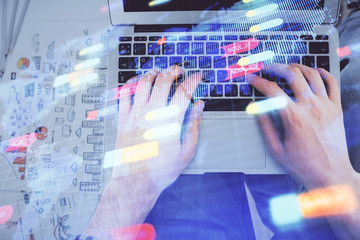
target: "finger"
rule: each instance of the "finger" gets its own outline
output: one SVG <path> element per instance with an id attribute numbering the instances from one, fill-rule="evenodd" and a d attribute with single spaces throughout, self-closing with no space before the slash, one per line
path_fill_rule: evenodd
<path id="1" fill-rule="evenodd" d="M 280 157 L 284 150 L 277 131 L 276 130 L 273 124 L 270 119 L 267 115 L 259 115 L 257 118 L 260 128 L 265 138 L 266 142 L 269 147 L 270 151 L 274 154 L 275 154 L 275 157 Z"/>
<path id="2" fill-rule="evenodd" d="M 339 84 L 335 77 L 332 76 L 329 72 L 324 69 L 316 69 L 320 74 L 323 80 L 327 83 L 328 87 L 328 95 L 330 100 L 335 103 L 340 104 L 341 104 L 341 98 Z"/>
<path id="3" fill-rule="evenodd" d="M 190 114 L 190 119 L 188 123 L 189 124 L 188 128 L 184 137 L 184 140 L 182 146 L 182 155 L 186 165 L 189 163 L 194 156 L 196 148 L 201 121 L 201 119 L 203 112 L 204 106 L 204 102 L 200 100 L 194 104 L 194 106 Z"/>
<path id="4" fill-rule="evenodd" d="M 167 105 L 169 93 L 172 83 L 180 76 L 178 75 L 184 74 L 185 70 L 182 68 L 176 65 L 173 66 L 169 68 L 168 68 L 162 72 L 161 71 L 156 79 L 155 84 L 150 97 L 149 102 L 150 104 L 155 105 L 159 107 L 164 107 Z"/>
<path id="5" fill-rule="evenodd" d="M 133 78 L 127 81 L 123 87 L 121 87 L 119 95 L 120 96 L 119 101 L 119 116 L 122 117 L 129 114 L 131 106 L 131 97 L 126 91 L 127 86 L 131 83 L 131 81 L 136 79 L 136 77 Z"/>
<path id="6" fill-rule="evenodd" d="M 299 101 L 306 99 L 307 99 L 312 96 L 313 96 L 313 94 L 306 80 L 301 72 L 299 68 L 292 66 L 280 64 L 272 64 L 263 68 L 265 71 L 270 72 L 281 78 L 285 78 L 288 83 L 290 87 L 290 88 L 294 94 L 295 98 Z"/>
<path id="7" fill-rule="evenodd" d="M 191 101 L 192 95 L 196 89 L 198 85 L 202 80 L 202 75 L 198 73 L 197 73 L 190 75 L 185 81 L 178 86 L 176 91 L 170 103 L 170 105 L 178 105 L 180 108 L 180 114 L 179 123 L 182 124 L 184 117 L 186 111 Z"/>
<path id="8" fill-rule="evenodd" d="M 290 65 L 299 68 L 301 72 L 305 77 L 309 84 L 310 88 L 315 95 L 320 97 L 327 97 L 326 89 L 323 81 L 319 73 L 316 69 L 308 67 L 303 65 L 297 64 L 292 64 Z"/>
<path id="9" fill-rule="evenodd" d="M 137 90 L 134 99 L 133 110 L 137 111 L 145 105 L 148 101 L 150 95 L 151 87 L 152 85 L 159 73 L 159 71 L 155 69 L 153 69 L 153 70 L 144 75 L 138 82 Z M 142 90 L 138 89 L 141 88 Z"/>
<path id="10" fill-rule="evenodd" d="M 286 93 L 274 82 L 269 81 L 256 75 L 249 75 L 248 78 L 247 78 L 251 85 L 255 87 L 255 88 L 266 96 L 269 97 L 273 97 L 282 96 L 287 98 L 288 102 L 292 102 L 292 101 Z"/>

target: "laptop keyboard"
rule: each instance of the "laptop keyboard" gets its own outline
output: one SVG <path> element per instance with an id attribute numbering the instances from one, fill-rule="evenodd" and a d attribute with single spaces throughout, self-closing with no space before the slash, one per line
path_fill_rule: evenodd
<path id="1" fill-rule="evenodd" d="M 203 81 L 198 87 L 193 97 L 195 99 L 202 99 L 206 102 L 205 111 L 244 111 L 247 105 L 252 101 L 265 98 L 263 95 L 246 82 L 246 76 L 232 76 L 233 72 L 229 72 L 229 67 L 236 65 L 241 58 L 267 51 L 273 51 L 276 55 L 265 63 L 279 63 L 286 64 L 297 63 L 312 67 L 324 68 L 330 72 L 329 43 L 329 35 L 323 35 L 254 35 L 230 35 L 196 35 L 174 36 L 125 36 L 119 38 L 118 81 L 119 87 L 124 85 L 130 78 L 144 74 L 154 68 L 164 69 L 173 65 L 178 64 L 184 67 L 188 75 L 199 72 L 203 77 Z M 255 48 L 244 51 L 239 54 L 224 56 L 225 52 L 223 47 L 245 40 L 256 38 L 260 44 Z M 263 72 L 259 72 L 255 74 L 277 83 L 290 97 L 294 96 L 285 80 Z"/>

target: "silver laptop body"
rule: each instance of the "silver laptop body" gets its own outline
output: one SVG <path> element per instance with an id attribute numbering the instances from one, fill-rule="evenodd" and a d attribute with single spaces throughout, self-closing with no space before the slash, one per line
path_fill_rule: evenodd
<path id="1" fill-rule="evenodd" d="M 314 9 L 299 8 L 302 10 L 287 9 L 283 0 L 273 1 L 279 4 L 279 8 L 262 16 L 250 18 L 246 16 L 248 11 L 267 5 L 272 1 L 258 1 L 252 5 L 240 1 L 227 8 L 221 8 L 218 3 L 210 7 L 206 6 L 202 10 L 197 6 L 192 9 L 191 2 L 189 7 L 184 7 L 185 1 L 180 8 L 189 8 L 181 11 L 172 8 L 165 11 L 160 8 L 166 9 L 166 2 L 155 11 L 140 1 L 130 0 L 130 7 L 125 5 L 123 0 L 108 0 L 110 17 L 111 22 L 114 27 L 110 37 L 109 47 L 110 51 L 109 55 L 110 59 L 108 89 L 113 89 L 121 86 L 120 72 L 132 71 L 128 75 L 145 73 L 150 69 L 141 69 L 142 57 L 153 59 L 155 66 L 155 58 L 165 56 L 162 48 L 160 55 L 149 55 L 149 44 L 156 43 L 155 37 L 172 39 L 175 47 L 175 54 L 166 57 L 177 57 L 177 44 L 181 42 L 200 42 L 204 43 L 204 56 L 209 56 L 205 45 L 210 42 L 231 42 L 241 41 L 243 36 L 261 37 L 260 41 L 263 45 L 263 52 L 268 46 L 267 42 L 272 42 L 278 46 L 276 57 L 285 63 L 291 63 L 293 56 L 302 64 L 309 64 L 313 61 L 314 66 L 329 68 L 331 72 L 336 78 L 340 79 L 339 61 L 336 53 L 339 43 L 338 32 L 331 26 L 337 21 L 339 2 L 329 0 L 321 1 L 322 7 Z M 279 174 L 285 172 L 269 154 L 255 118 L 249 115 L 244 111 L 215 111 L 204 111 L 197 148 L 196 155 L 185 171 L 186 174 L 201 174 L 207 172 L 243 172 L 249 174 Z M 113 151 L 116 135 L 117 120 L 116 116 L 106 120 L 106 151 Z M 241 88 L 237 88 L 237 96 L 227 97 L 225 90 L 226 84 L 240 84 L 231 80 L 223 85 L 223 96 L 211 97 L 210 85 L 208 91 L 209 99 L 244 99 L 251 100 L 260 99 L 254 89 L 250 89 L 252 96 L 241 96 Z M 274 19 L 284 19 L 282 26 L 270 28 L 268 30 L 254 33 L 249 32 L 248 27 L 270 21 Z M 131 69 L 120 66 L 118 58 L 137 58 L 139 66 Z M 192 71 L 214 71 L 217 82 L 219 68 L 214 68 L 214 61 L 209 69 L 200 68 L 199 64 L 196 68 L 185 70 Z M 328 53 L 317 50 L 310 50 L 310 46 L 319 46 L 314 42 L 321 42 L 328 46 Z M 145 44 L 145 54 L 142 56 L 134 54 L 135 48 L 134 44 Z M 300 51 L 294 47 L 297 42 L 306 43 L 307 48 Z M 280 50 L 284 42 L 291 45 L 294 49 Z M 209 25 L 222 26 L 212 29 Z M 126 49 L 131 43 L 131 50 Z M 125 50 L 125 55 L 118 53 Z M 168 59 L 167 66 L 172 65 Z M 117 104 L 113 102 L 108 105 Z"/>

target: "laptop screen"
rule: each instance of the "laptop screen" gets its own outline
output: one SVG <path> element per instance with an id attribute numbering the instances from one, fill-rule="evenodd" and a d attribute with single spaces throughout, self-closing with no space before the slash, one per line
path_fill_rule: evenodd
<path id="1" fill-rule="evenodd" d="M 166 12 L 171 11 L 204 11 L 208 10 L 210 11 L 227 9 L 225 10 L 246 10 L 261 6 L 274 3 L 278 4 L 280 10 L 307 10 L 322 9 L 325 4 L 325 0 L 300 0 L 296 1 L 290 0 L 283 0 L 261 1 L 251 1 L 247 0 L 245 4 L 244 0 L 240 1 L 236 0 L 220 0 L 222 1 L 214 0 L 124 0 L 124 12 L 147 12 L 162 11 Z"/>

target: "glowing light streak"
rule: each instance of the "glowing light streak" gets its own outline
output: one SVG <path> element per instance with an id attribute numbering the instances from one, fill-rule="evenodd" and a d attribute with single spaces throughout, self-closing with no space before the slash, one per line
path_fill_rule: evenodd
<path id="1" fill-rule="evenodd" d="M 352 52 L 349 46 L 347 46 L 340 48 L 336 49 L 336 51 L 339 57 L 342 57 L 347 56 L 352 54 Z"/>
<path id="2" fill-rule="evenodd" d="M 277 27 L 283 24 L 283 19 L 275 19 L 256 25 L 252 26 L 249 30 L 250 32 L 255 33 L 261 31 L 267 30 L 272 28 Z"/>
<path id="3" fill-rule="evenodd" d="M 180 125 L 176 123 L 172 123 L 162 126 L 153 128 L 146 131 L 145 132 L 143 136 L 145 140 L 151 140 L 158 139 L 173 135 L 180 133 L 181 129 Z"/>
<path id="4" fill-rule="evenodd" d="M 249 10 L 246 14 L 247 17 L 250 18 L 256 16 L 262 15 L 275 11 L 277 8 L 278 10 L 278 4 L 270 4 L 265 6 L 264 6 L 251 10 Z"/>
<path id="5" fill-rule="evenodd" d="M 113 239 L 116 240 L 134 240 L 132 239 L 141 240 L 155 240 L 156 236 L 156 233 L 154 228 L 153 225 L 145 223 L 146 224 L 135 225 L 121 228 L 115 229 L 111 231 Z"/>
<path id="6" fill-rule="evenodd" d="M 118 112 L 118 104 L 111 106 L 102 109 L 89 112 L 88 115 L 87 120 L 90 120 L 95 119 L 100 117 L 104 117 L 109 115 L 114 114 Z"/>
<path id="7" fill-rule="evenodd" d="M 100 63 L 100 59 L 99 58 L 95 58 L 93 59 L 87 60 L 76 65 L 75 65 L 74 69 L 77 71 L 89 68 L 94 67 Z"/>
<path id="8" fill-rule="evenodd" d="M 298 196 L 294 194 L 289 194 L 276 197 L 270 200 L 270 212 L 274 223 L 279 226 L 289 226 L 298 223 L 307 218 L 314 218 L 339 215 L 349 213 L 355 211 L 358 206 L 358 202 L 355 194 L 352 188 L 347 185 L 340 185 L 312 190 L 306 193 L 301 194 Z"/>
<path id="9" fill-rule="evenodd" d="M 222 58 L 227 56 L 230 55 L 238 54 L 243 52 L 251 50 L 255 48 L 259 45 L 259 41 L 256 39 L 255 38 L 251 38 L 243 41 L 237 42 L 236 43 L 221 47 L 225 52 L 225 53 L 222 57 Z"/>
<path id="10" fill-rule="evenodd" d="M 243 0 L 243 3 L 249 3 L 253 1 L 254 0 Z"/>
<path id="11" fill-rule="evenodd" d="M 8 139 L 9 144 L 8 148 L 4 151 L 7 152 L 15 151 L 15 150 L 30 146 L 37 141 L 37 135 L 36 133 L 32 133 L 27 135 L 26 135 L 10 139 L 9 141 Z"/>
<path id="12" fill-rule="evenodd" d="M 167 41 L 166 37 L 162 37 L 164 38 L 158 39 L 157 44 L 158 45 L 162 45 L 166 43 Z"/>
<path id="13" fill-rule="evenodd" d="M 103 50 L 104 49 L 104 45 L 102 44 L 96 44 L 90 47 L 86 48 L 85 48 L 79 51 L 79 56 L 82 56 L 94 54 Z"/>
<path id="14" fill-rule="evenodd" d="M 82 85 L 93 82 L 98 78 L 98 74 L 97 73 L 93 73 L 85 76 L 78 77 L 80 78 L 75 79 L 70 82 L 70 86 L 73 87 L 78 85 Z"/>
<path id="15" fill-rule="evenodd" d="M 172 1 L 170 0 L 154 0 L 150 2 L 149 1 L 149 6 L 152 7 L 154 6 L 163 4 Z"/>
<path id="16" fill-rule="evenodd" d="M 0 224 L 6 223 L 11 217 L 13 213 L 13 207 L 10 205 L 7 205 L 0 207 Z"/>
<path id="17" fill-rule="evenodd" d="M 228 75 L 226 79 L 224 81 L 244 76 L 255 73 L 260 71 L 264 68 L 264 64 L 263 62 L 259 62 L 259 63 L 250 64 L 241 68 L 238 64 L 231 66 L 227 69 Z"/>
<path id="18" fill-rule="evenodd" d="M 114 151 L 108 152 L 105 155 L 104 166 L 102 167 L 107 168 L 119 166 L 122 164 L 129 163 L 131 163 L 141 161 L 156 157 L 159 155 L 159 142 L 157 141 L 151 141 L 153 142 L 149 142 L 132 146 L 126 148 L 120 149 Z"/>
<path id="19" fill-rule="evenodd" d="M 145 82 L 136 82 L 138 83 L 133 83 L 126 85 L 125 86 L 109 90 L 108 92 L 103 94 L 102 98 L 106 100 L 104 101 L 112 101 L 126 96 L 133 95 L 142 91 L 146 85 Z"/>
<path id="20" fill-rule="evenodd" d="M 281 96 L 278 97 L 270 98 L 266 100 L 262 101 L 256 102 L 251 103 L 247 106 L 246 111 L 249 115 L 258 115 L 266 113 L 277 110 L 284 109 L 288 104 L 288 102 L 286 98 Z"/>
<path id="21" fill-rule="evenodd" d="M 238 62 L 238 65 L 242 67 L 258 62 L 266 61 L 267 60 L 271 60 L 275 55 L 276 54 L 272 51 L 267 51 L 252 55 L 249 55 L 251 56 L 241 58 Z"/>
<path id="22" fill-rule="evenodd" d="M 158 109 L 147 113 L 145 117 L 146 121 L 154 121 L 162 119 L 164 119 L 175 116 L 178 116 L 180 112 L 180 107 L 176 105 L 172 105 L 167 107 Z"/>
<path id="23" fill-rule="evenodd" d="M 355 210 L 358 204 L 357 199 L 353 190 L 350 186 L 346 185 L 340 185 L 319 189 L 313 190 L 307 193 L 301 194 L 299 198 L 302 213 L 305 218 L 312 218 L 328 216 L 333 216 L 341 214 L 349 213 Z"/>
<path id="24" fill-rule="evenodd" d="M 69 83 L 81 77 L 92 74 L 93 72 L 93 68 L 88 68 L 90 69 L 87 69 L 71 73 L 67 74 L 61 75 L 55 78 L 54 85 L 54 87 L 57 87 L 65 85 L 67 83 Z"/>

